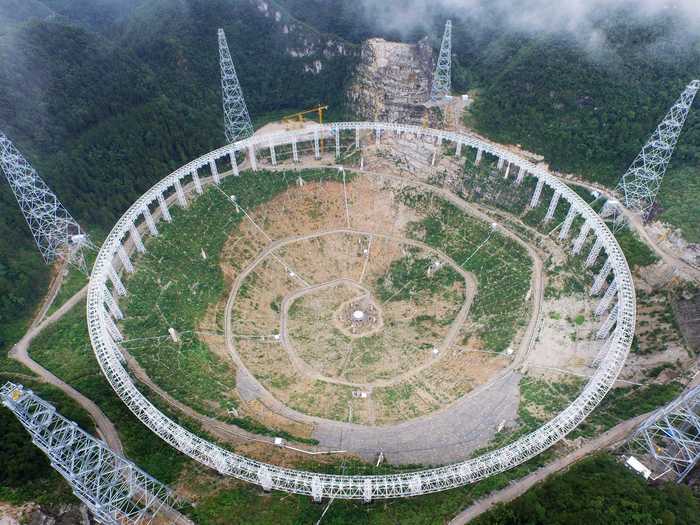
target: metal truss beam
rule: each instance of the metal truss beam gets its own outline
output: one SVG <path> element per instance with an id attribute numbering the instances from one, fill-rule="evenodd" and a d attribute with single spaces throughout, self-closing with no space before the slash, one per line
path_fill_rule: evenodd
<path id="1" fill-rule="evenodd" d="M 115 392 L 135 415 L 165 442 L 203 464 L 229 476 L 262 486 L 267 489 L 307 495 L 316 498 L 360 499 L 364 501 L 431 493 L 472 483 L 519 465 L 550 447 L 583 421 L 600 402 L 617 379 L 631 346 L 636 316 L 636 301 L 632 276 L 622 251 L 604 221 L 582 198 L 549 172 L 508 150 L 466 134 L 394 123 L 370 122 L 338 122 L 319 126 L 311 130 L 292 130 L 248 138 L 210 152 L 186 164 L 161 180 L 137 200 L 117 222 L 98 253 L 88 290 L 87 305 L 87 322 L 92 346 L 99 364 Z M 608 292 L 601 313 L 607 310 L 614 297 L 617 309 L 604 352 L 600 356 L 598 366 L 578 397 L 563 411 L 538 429 L 503 447 L 458 463 L 416 471 L 370 476 L 335 475 L 296 470 L 260 462 L 222 448 L 187 430 L 158 410 L 136 386 L 120 359 L 121 354 L 108 330 L 110 311 L 104 307 L 108 280 L 115 280 L 111 265 L 121 245 L 121 240 L 146 206 L 158 199 L 159 195 L 173 193 L 175 182 L 198 169 L 233 153 L 265 148 L 271 143 L 279 147 L 303 143 L 307 146 L 297 151 L 314 151 L 318 140 L 333 140 L 338 131 L 380 135 L 399 133 L 435 143 L 442 142 L 474 148 L 522 169 L 554 193 L 552 210 L 561 199 L 570 206 L 570 222 L 578 215 L 590 226 L 590 231 L 607 260 L 599 275 L 600 288 L 611 272 L 616 286 Z"/>
<path id="2" fill-rule="evenodd" d="M 661 408 L 651 416 L 642 424 L 629 441 L 630 450 L 643 452 L 652 462 L 650 466 L 657 477 L 667 473 L 672 473 L 677 482 L 681 482 L 700 460 L 700 386 L 696 386 L 682 395 L 665 407 Z"/>
<path id="3" fill-rule="evenodd" d="M 139 524 L 150 523 L 157 514 L 163 515 L 167 512 L 170 522 L 188 522 L 171 509 L 179 502 L 170 489 L 150 476 L 124 457 L 112 451 L 104 442 L 93 437 L 81 429 L 73 422 L 58 414 L 53 406 L 22 386 L 7 382 L 0 389 L 0 402 L 11 411 L 30 434 L 33 442 L 47 455 L 52 465 L 68 482 L 78 498 L 85 503 L 98 522 L 110 525 Z"/>
<path id="4" fill-rule="evenodd" d="M 30 164 L 5 135 L 0 131 L 0 170 L 4 173 L 28 225 L 37 246 L 45 262 L 50 263 L 59 258 L 65 258 L 87 274 L 83 253 L 84 248 L 94 248 L 86 234 Z"/>
<path id="5" fill-rule="evenodd" d="M 221 27 L 218 31 L 219 54 L 220 62 L 225 134 L 227 141 L 231 143 L 249 137 L 254 133 L 251 121 L 231 56 L 224 31 Z"/>
<path id="6" fill-rule="evenodd" d="M 435 71 L 433 77 L 430 99 L 434 101 L 440 100 L 451 94 L 451 41 L 452 25 L 451 20 L 447 20 L 445 27 L 440 50 Z"/>
<path id="7" fill-rule="evenodd" d="M 700 80 L 694 80 L 688 85 L 651 136 L 620 181 L 618 189 L 623 195 L 625 207 L 641 212 L 646 218 L 654 204 L 663 178 L 689 111 L 697 92 L 700 88 Z"/>

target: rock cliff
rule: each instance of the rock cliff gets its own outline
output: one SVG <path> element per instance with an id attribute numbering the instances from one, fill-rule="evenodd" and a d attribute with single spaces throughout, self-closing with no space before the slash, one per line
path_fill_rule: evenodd
<path id="1" fill-rule="evenodd" d="M 367 40 L 362 45 L 360 58 L 346 96 L 350 108 L 359 119 L 418 124 L 439 125 L 442 119 L 440 110 L 425 106 L 429 96 L 434 65 L 432 48 L 427 37 L 414 44 L 390 42 L 377 38 Z"/>

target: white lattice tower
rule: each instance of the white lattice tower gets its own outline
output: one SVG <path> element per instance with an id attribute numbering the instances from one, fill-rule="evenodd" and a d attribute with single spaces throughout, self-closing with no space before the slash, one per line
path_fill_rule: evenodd
<path id="1" fill-rule="evenodd" d="M 697 92 L 700 87 L 700 80 L 694 80 L 686 88 L 659 125 L 627 171 L 622 177 L 617 189 L 622 193 L 625 206 L 638 211 L 647 216 L 655 201 L 664 175 L 690 108 Z"/>
<path id="2" fill-rule="evenodd" d="M 666 406 L 657 411 L 645 421 L 630 439 L 630 449 L 636 452 L 642 451 L 654 463 L 649 465 L 654 473 L 658 476 L 667 472 L 672 472 L 678 482 L 682 481 L 700 460 L 700 386 L 696 386 Z"/>
<path id="3" fill-rule="evenodd" d="M 430 98 L 434 101 L 440 100 L 451 93 L 451 37 L 452 27 L 451 20 L 447 20 L 441 45 L 441 47 L 433 79 Z"/>
<path id="4" fill-rule="evenodd" d="M 219 52 L 221 72 L 221 80 L 223 101 L 224 121 L 226 139 L 230 143 L 249 137 L 253 134 L 253 128 L 228 46 L 224 30 L 220 28 L 218 32 Z"/>
<path id="5" fill-rule="evenodd" d="M 76 264 L 81 270 L 86 271 L 82 248 L 86 246 L 92 247 L 89 238 L 30 164 L 4 134 L 0 131 L 0 168 L 4 173 L 28 225 L 39 250 L 45 262 L 50 264 L 57 258 L 67 257 L 69 261 Z"/>
<path id="6" fill-rule="evenodd" d="M 150 523 L 156 514 L 166 515 L 170 523 L 188 521 L 171 509 L 178 501 L 170 489 L 147 474 L 125 458 L 111 450 L 104 442 L 93 437 L 81 429 L 76 424 L 57 413 L 55 407 L 21 386 L 9 382 L 0 388 L 0 402 L 11 411 L 30 434 L 33 442 L 48 456 L 52 466 L 67 480 L 76 496 L 86 504 L 98 522 L 111 525 L 138 524 Z"/>

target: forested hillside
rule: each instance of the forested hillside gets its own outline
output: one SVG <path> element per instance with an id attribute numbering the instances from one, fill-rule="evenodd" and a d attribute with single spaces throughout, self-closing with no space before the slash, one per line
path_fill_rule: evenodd
<path id="1" fill-rule="evenodd" d="M 496 140 L 520 145 L 543 155 L 554 167 L 613 185 L 688 81 L 700 75 L 700 46 L 678 27 L 683 22 L 673 10 L 659 18 L 640 18 L 630 11 L 602 10 L 594 15 L 595 42 L 571 31 L 530 31 L 509 26 L 496 4 L 482 3 L 478 12 L 448 10 L 449 2 L 430 9 L 428 17 L 397 11 L 402 2 L 352 2 L 333 0 L 0 0 L 0 128 L 16 142 L 79 220 L 99 238 L 113 221 L 144 189 L 177 165 L 222 143 L 223 139 L 215 29 L 224 26 L 251 114 L 256 119 L 271 111 L 304 108 L 321 101 L 330 104 L 335 116 L 343 116 L 342 93 L 354 65 L 357 44 L 371 35 L 413 41 L 428 33 L 437 48 L 446 16 L 453 17 L 453 86 L 456 92 L 470 91 L 477 98 L 467 117 L 472 127 Z M 46 273 L 6 184 L 0 186 L 0 327 L 27 315 L 47 281 Z M 696 105 L 682 134 L 660 201 L 667 210 L 661 217 L 683 227 L 688 240 L 699 242 L 700 184 L 694 183 L 700 149 L 700 113 Z"/>
<path id="2" fill-rule="evenodd" d="M 78 220 L 99 239 L 118 216 L 148 187 L 183 162 L 223 144 L 216 28 L 224 26 L 250 111 L 257 116 L 279 109 L 305 107 L 324 100 L 339 111 L 344 84 L 354 61 L 354 48 L 336 37 L 324 35 L 282 14 L 261 10 L 258 1 L 183 1 L 133 0 L 129 2 L 48 0 L 29 3 L 1 0 L 0 5 L 0 128 L 15 142 Z M 8 186 L 2 181 L 0 195 L 0 338 L 10 339 L 22 328 L 12 321 L 25 319 L 45 287 L 48 277 Z M 319 73 L 312 66 L 316 60 L 323 66 Z"/>

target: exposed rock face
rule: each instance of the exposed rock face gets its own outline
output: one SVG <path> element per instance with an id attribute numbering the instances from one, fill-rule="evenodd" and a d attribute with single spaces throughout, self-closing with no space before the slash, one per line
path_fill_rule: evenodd
<path id="1" fill-rule="evenodd" d="M 353 80 L 346 94 L 350 108 L 361 119 L 417 124 L 426 123 L 432 126 L 440 122 L 440 112 L 434 108 L 428 109 L 425 104 L 429 97 L 434 66 L 432 49 L 426 37 L 416 44 L 410 44 L 390 42 L 378 38 L 366 40 L 362 45 L 360 61 L 357 66 Z"/>
<path id="2" fill-rule="evenodd" d="M 329 62 L 338 57 L 355 57 L 357 53 L 357 47 L 347 43 L 337 37 L 323 34 L 298 21 L 269 0 L 249 0 L 262 15 L 271 20 L 279 31 L 277 38 L 285 45 L 287 54 L 300 62 L 303 68 L 303 72 L 318 75 L 325 71 Z"/>
<path id="3" fill-rule="evenodd" d="M 93 525 L 96 523 L 89 515 L 86 507 L 82 504 L 69 504 L 46 506 L 31 503 L 16 507 L 0 503 L 0 525 L 18 525 L 22 524 L 35 525 Z"/>

